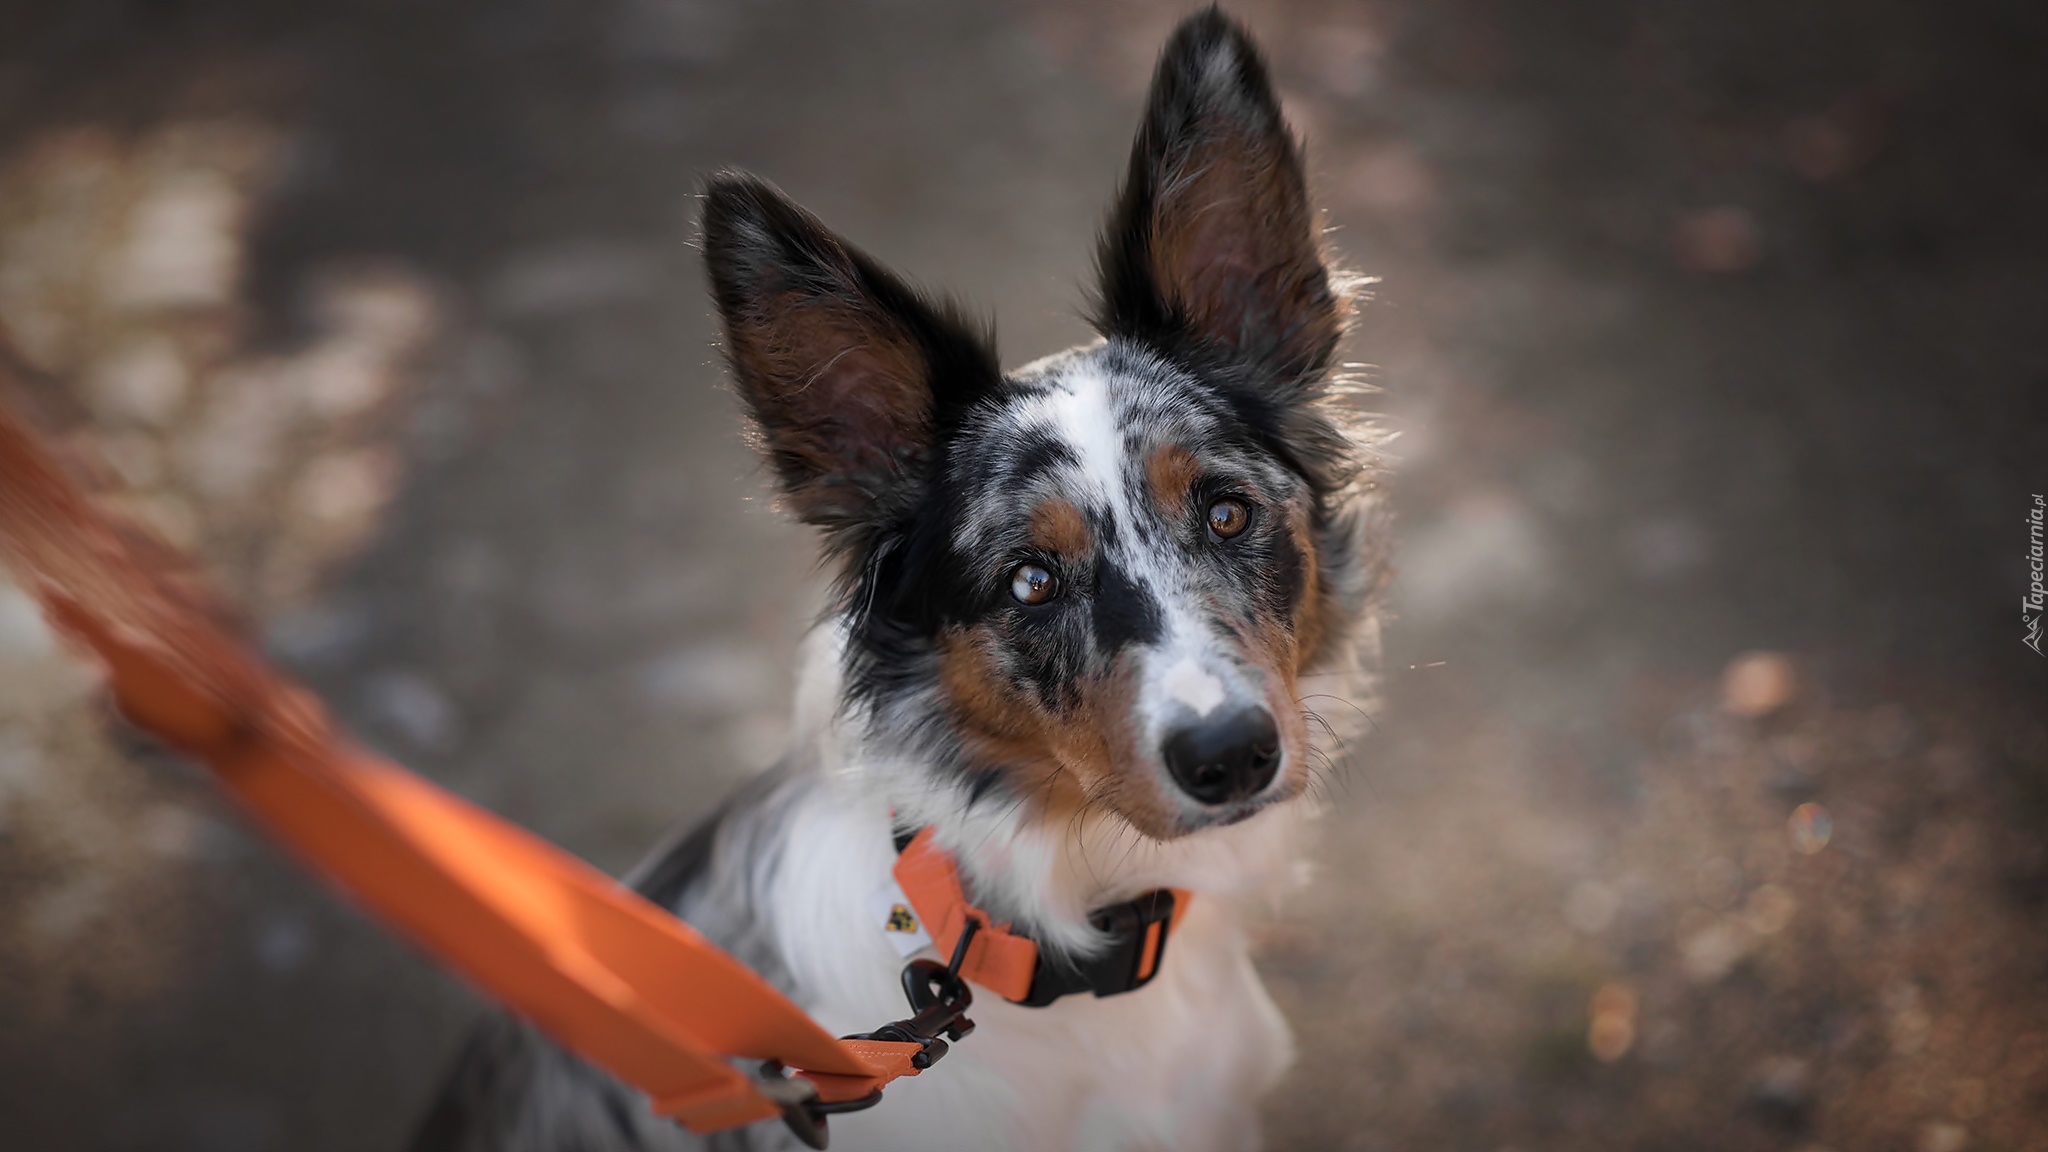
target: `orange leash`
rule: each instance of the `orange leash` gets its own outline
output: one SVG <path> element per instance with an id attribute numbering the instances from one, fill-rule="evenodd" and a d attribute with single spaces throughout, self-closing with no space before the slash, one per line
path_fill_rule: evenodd
<path id="1" fill-rule="evenodd" d="M 24 425 L 0 405 L 0 556 L 60 630 L 93 652 L 105 666 L 113 699 L 129 720 L 203 763 L 283 842 L 381 918 L 589 1061 L 646 1093 L 656 1110 L 701 1133 L 782 1116 L 813 1146 L 823 1147 L 825 1111 L 874 1097 L 884 1084 L 925 1067 L 945 1049 L 930 1029 L 898 1039 L 836 1039 L 761 978 L 685 924 L 569 854 L 357 747 L 331 725 L 317 699 L 254 655 L 173 584 L 149 544 L 125 536 L 71 483 Z M 749 1075 L 735 1060 L 774 1062 L 797 1071 L 802 1081 Z"/>

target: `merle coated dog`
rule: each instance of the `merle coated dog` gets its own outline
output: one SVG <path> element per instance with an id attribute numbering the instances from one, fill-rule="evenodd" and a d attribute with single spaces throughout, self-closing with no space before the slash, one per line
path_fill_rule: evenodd
<path id="1" fill-rule="evenodd" d="M 1302 163 L 1259 54 L 1243 28 L 1214 8 L 1184 21 L 1163 51 L 1123 185 L 1102 235 L 1092 320 L 1101 339 L 1004 373 L 987 331 L 912 288 L 757 177 L 727 173 L 710 179 L 703 200 L 703 244 L 733 379 L 789 510 L 819 530 L 840 580 L 837 607 L 807 644 L 792 751 L 631 879 L 639 889 L 751 965 L 836 1033 L 904 1016 L 898 973 L 905 961 L 875 910 L 906 832 L 922 828 L 953 859 L 972 901 L 1072 975 L 1116 944 L 1101 909 L 1154 890 L 1179 890 L 1172 947 L 1141 987 L 1073 978 L 1040 1007 L 982 994 L 975 1031 L 930 1073 L 892 1085 L 878 1108 L 834 1120 L 836 1143 L 852 1148 L 1243 1149 L 1258 1145 L 1257 1101 L 1289 1065 L 1290 1035 L 1249 961 L 1245 913 L 1291 881 L 1330 733 L 1303 700 L 1305 676 L 1327 676 L 1318 691 L 1357 695 L 1377 657 L 1376 607 L 1385 578 L 1386 520 L 1371 437 L 1349 418 L 1333 361 L 1357 283 L 1328 264 Z M 696 1138 L 519 1023 L 499 1021 L 473 1039 L 417 1147 L 515 1152 L 783 1146 L 791 1137 L 771 1124 Z"/>

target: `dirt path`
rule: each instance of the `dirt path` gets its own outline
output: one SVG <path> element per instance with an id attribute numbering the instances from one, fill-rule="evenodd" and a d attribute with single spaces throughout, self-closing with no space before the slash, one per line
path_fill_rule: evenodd
<path id="1" fill-rule="evenodd" d="M 1384 281 L 1356 336 L 1399 440 L 1402 564 L 1386 703 L 1326 826 L 1318 881 L 1267 930 L 1262 961 L 1301 1035 L 1302 1061 L 1271 1113 L 1277 1149 L 2048 1148 L 2048 989 L 2042 978 L 2048 667 L 2014 642 L 2024 503 L 2043 475 L 2048 168 L 2041 16 L 2016 4 L 1701 7 L 1479 2 L 1243 5 L 1269 47 L 1346 259 Z M 690 231 L 696 175 L 727 163 L 760 170 L 874 252 L 997 313 L 1011 363 L 1072 342 L 1091 234 L 1121 163 L 1150 59 L 1179 6 L 713 3 L 349 5 L 319 13 L 199 0 L 179 5 L 8 7 L 20 34 L 0 38 L 0 318 L 49 418 L 95 444 L 162 529 L 195 545 L 357 728 L 410 763 L 613 869 L 777 750 L 794 639 L 819 602 L 807 541 L 769 513 L 717 378 Z M 186 770 L 113 747 L 15 599 L 0 600 L 0 1119 L 22 1148 L 358 1149 L 395 1147 L 475 1006 L 472 998 L 299 876 Z"/>

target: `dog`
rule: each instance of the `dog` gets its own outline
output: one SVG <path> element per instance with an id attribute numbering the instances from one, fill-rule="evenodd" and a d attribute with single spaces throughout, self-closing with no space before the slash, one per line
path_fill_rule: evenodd
<path id="1" fill-rule="evenodd" d="M 1250 961 L 1245 915 L 1293 881 L 1333 728 L 1303 702 L 1308 677 L 1339 698 L 1369 690 L 1388 537 L 1379 454 L 1332 363 L 1361 281 L 1332 270 L 1308 196 L 1302 155 L 1248 32 L 1214 7 L 1182 22 L 1163 50 L 1123 184 L 1100 240 L 1092 322 L 1101 338 L 1004 374 L 989 333 L 953 305 L 924 296 L 757 177 L 715 175 L 703 191 L 702 241 L 732 380 L 788 510 L 820 531 L 838 583 L 837 607 L 804 644 L 793 749 L 704 823 L 652 857 L 629 881 L 768 979 L 837 1035 L 903 1017 L 904 938 L 939 962 L 893 878 L 906 840 L 948 862 L 992 929 L 1035 943 L 1041 968 L 1026 997 L 979 990 L 974 1031 L 926 1074 L 893 1083 L 878 1106 L 831 1120 L 840 1148 L 1247 1149 L 1259 1144 L 1257 1102 L 1290 1064 L 1291 1038 Z M 695 1137 L 519 1022 L 497 1020 L 473 1038 L 414 1146 L 420 1152 L 534 1152 L 795 1146 L 771 1123 Z M 1139 910 L 1147 972 L 1104 962 L 1122 944 L 1104 909 Z"/>

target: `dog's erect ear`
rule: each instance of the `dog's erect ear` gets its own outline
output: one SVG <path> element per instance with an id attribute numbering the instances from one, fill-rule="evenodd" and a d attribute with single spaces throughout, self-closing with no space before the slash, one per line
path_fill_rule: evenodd
<path id="1" fill-rule="evenodd" d="M 1096 325 L 1105 335 L 1135 338 L 1166 351 L 1245 365 L 1268 389 L 1311 380 L 1327 367 L 1343 328 L 1348 306 L 1325 267 L 1298 146 L 1285 123 L 1259 53 L 1242 27 L 1213 7 L 1182 22 L 1163 50 L 1122 190 L 1100 244 Z"/>
<path id="2" fill-rule="evenodd" d="M 728 173 L 711 178 L 704 194 L 703 245 L 715 300 L 723 322 L 725 350 L 741 397 L 758 428 L 763 449 L 797 515 L 827 530 L 836 543 L 907 513 L 927 479 L 937 436 L 951 418 L 999 385 L 1000 375 L 990 337 L 950 307 L 926 299 L 766 183 L 750 176 Z"/>

